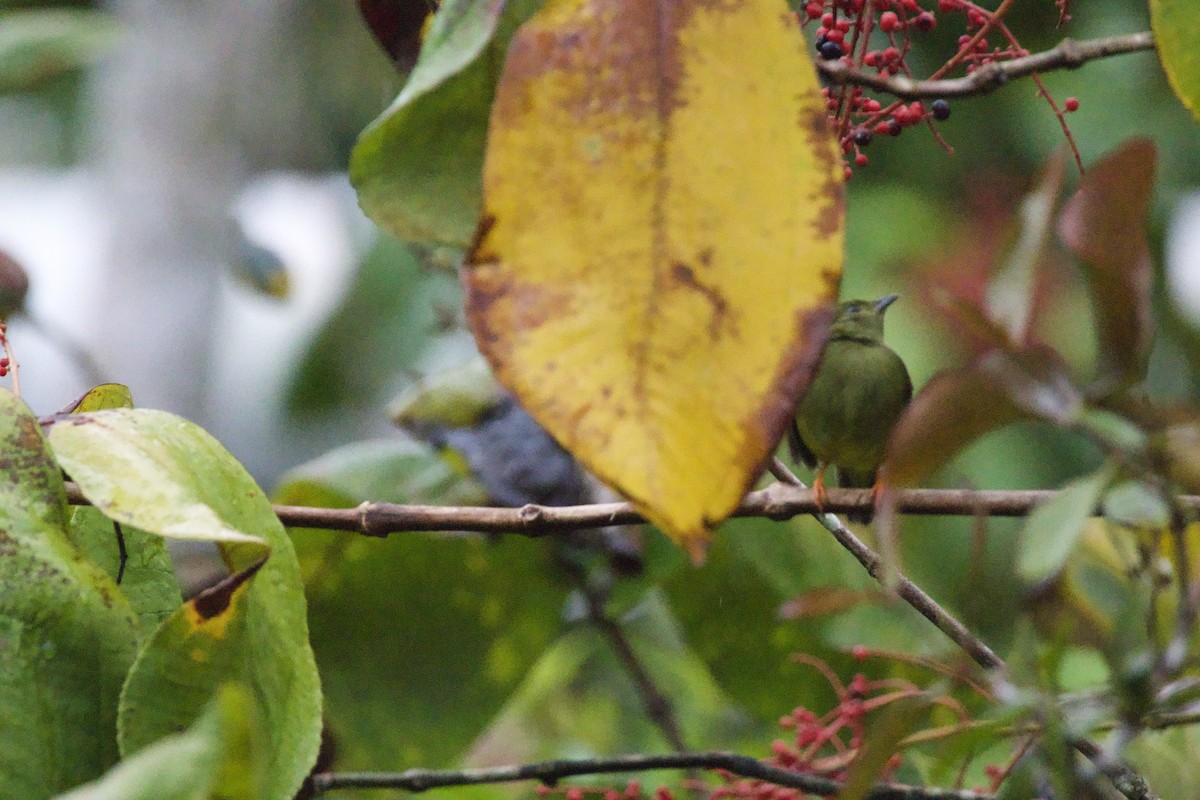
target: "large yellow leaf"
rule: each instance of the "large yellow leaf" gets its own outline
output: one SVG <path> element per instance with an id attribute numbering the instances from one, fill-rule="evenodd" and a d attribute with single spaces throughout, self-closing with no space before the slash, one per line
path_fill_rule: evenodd
<path id="1" fill-rule="evenodd" d="M 476 337 L 500 379 L 564 446 L 699 558 L 711 527 L 729 515 L 771 454 L 813 369 L 826 333 L 841 271 L 844 217 L 840 158 L 804 41 L 782 0 L 551 0 L 513 39 L 492 112 L 484 176 L 484 215 L 465 270 L 469 314 Z"/>

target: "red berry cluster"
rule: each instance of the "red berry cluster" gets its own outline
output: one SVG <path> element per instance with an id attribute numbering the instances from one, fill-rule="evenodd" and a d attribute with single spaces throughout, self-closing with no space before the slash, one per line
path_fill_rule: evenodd
<path id="1" fill-rule="evenodd" d="M 940 16 L 954 15 L 965 31 L 958 39 L 958 49 L 929 79 L 941 79 L 960 69 L 970 74 L 983 65 L 1027 55 L 998 13 L 967 0 L 809 0 L 798 16 L 803 27 L 816 23 L 815 46 L 818 56 L 827 61 L 838 61 L 861 72 L 874 72 L 885 79 L 899 75 L 914 77 L 906 61 L 916 36 L 936 29 Z M 849 179 L 855 167 L 865 167 L 870 160 L 863 150 L 878 135 L 898 136 L 907 127 L 926 124 L 940 143 L 950 149 L 936 130 L 935 123 L 950 118 L 951 106 L 945 99 L 909 102 L 871 97 L 862 86 L 849 84 L 822 88 L 829 115 L 835 125 L 846 161 L 845 174 Z M 1063 113 L 1035 76 L 1038 88 L 1061 121 Z M 1076 111 L 1079 102 L 1072 97 L 1065 105 L 1065 111 Z M 993 46 L 989 39 L 998 35 L 1004 46 Z M 1066 0 L 1059 0 L 1065 20 Z M 1070 143 L 1071 138 L 1064 121 L 1063 128 Z"/>
<path id="2" fill-rule="evenodd" d="M 821 673 L 835 693 L 837 702 L 832 709 L 820 716 L 802 705 L 781 718 L 778 723 L 792 734 L 787 738 L 775 740 L 771 745 L 772 756 L 765 763 L 796 773 L 844 781 L 865 739 L 870 715 L 896 702 L 926 693 L 912 681 L 896 678 L 870 679 L 861 673 L 855 674 L 848 684 L 843 684 L 831 666 L 823 660 L 803 654 L 794 654 L 792 660 L 808 665 Z M 757 779 L 747 779 L 724 770 L 713 770 L 725 783 L 714 787 L 694 780 L 684 784 L 694 795 L 707 794 L 707 800 L 803 800 L 808 796 L 803 791 Z M 632 781 L 622 788 L 600 787 L 538 787 L 538 798 L 560 797 L 566 800 L 675 800 L 677 795 L 665 786 L 646 795 L 640 783 Z M 890 652 L 874 651 L 859 644 L 850 651 L 859 662 L 874 656 L 931 669 L 945 676 L 956 674 L 954 668 L 925 659 Z M 1020 749 L 1007 767 L 990 765 L 983 768 L 992 792 L 996 792 L 1024 750 Z M 934 703 L 951 711 L 964 725 L 970 722 L 965 708 L 948 695 L 933 698 Z M 898 751 L 889 757 L 880 776 L 880 780 L 891 780 L 903 762 L 903 756 Z M 968 681 L 977 692 L 987 694 Z"/>

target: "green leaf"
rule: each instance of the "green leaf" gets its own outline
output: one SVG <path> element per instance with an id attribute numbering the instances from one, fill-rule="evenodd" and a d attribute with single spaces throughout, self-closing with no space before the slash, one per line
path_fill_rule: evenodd
<path id="1" fill-rule="evenodd" d="M 96 777 L 117 760 L 116 726 L 119 691 L 134 656 L 136 622 L 131 608 L 110 577 L 73 546 L 67 534 L 69 511 L 59 466 L 52 459 L 36 419 L 15 395 L 0 389 L 0 460 L 4 471 L 0 486 L 0 772 L 5 796 L 33 800 L 44 798 Z"/>
<path id="2" fill-rule="evenodd" d="M 328 726 L 338 746 L 338 769 L 400 769 L 408 767 L 444 767 L 456 764 L 505 703 L 556 633 L 566 589 L 556 581 L 546 542 L 513 536 L 491 541 L 477 536 L 393 535 L 385 540 L 308 529 L 292 531 L 306 579 L 312 642 L 323 679 Z"/>
<path id="3" fill-rule="evenodd" d="M 0 14 L 0 91 L 18 91 L 32 88 L 44 80 L 91 63 L 110 50 L 117 40 L 119 30 L 111 14 L 83 8 L 9 10 Z"/>
<path id="4" fill-rule="evenodd" d="M 1189 109 L 1196 118 L 1200 121 L 1200 8 L 1190 0 L 1150 0 L 1151 25 L 1159 58 L 1175 93 L 1184 106 Z"/>
<path id="5" fill-rule="evenodd" d="M 457 368 L 436 373 L 423 379 L 399 395 L 389 406 L 388 416 L 400 426 L 418 428 L 424 425 L 440 425 L 454 427 L 468 427 L 476 425 L 485 412 L 495 407 L 505 395 L 482 356 L 476 356 Z"/>
<path id="6" fill-rule="evenodd" d="M 91 388 L 72 405 L 71 412 L 78 413 L 118 408 L 133 408 L 133 401 L 131 391 L 126 385 L 115 383 L 104 383 Z"/>
<path id="7" fill-rule="evenodd" d="M 487 128 L 498 75 L 512 31 L 538 8 L 541 0 L 448 0 L 438 8 L 410 78 L 392 105 L 362 133 L 350 159 L 350 177 L 365 213 L 387 230 L 405 240 L 438 242 L 464 247 L 471 241 L 481 210 L 481 176 Z"/>
<path id="8" fill-rule="evenodd" d="M 1167 500 L 1156 486 L 1150 482 L 1138 480 L 1126 480 L 1115 485 L 1105 493 L 1103 501 L 1104 516 L 1110 521 L 1128 527 L 1149 530 L 1162 530 L 1171 523 L 1171 509 Z"/>
<path id="9" fill-rule="evenodd" d="M 331 507 L 349 507 L 365 501 L 454 505 L 478 505 L 487 502 L 487 492 L 461 465 L 425 444 L 408 439 L 394 439 L 353 443 L 329 452 L 286 473 L 273 493 L 274 500 L 280 504 Z"/>
<path id="10" fill-rule="evenodd" d="M 1086 521 L 1094 515 L 1103 491 L 1113 479 L 1114 467 L 1108 466 L 1093 474 L 1067 484 L 1056 496 L 1036 508 L 1028 519 L 1022 533 L 1021 549 L 1018 558 L 1018 571 L 1023 579 L 1034 582 L 1047 578 L 1060 570 L 1078 540 Z"/>
<path id="11" fill-rule="evenodd" d="M 252 692 L 237 684 L 223 685 L 205 711 L 187 731 L 166 737 L 119 764 L 101 779 L 61 796 L 57 800 L 259 800 L 265 780 L 261 755 L 264 735 Z"/>
<path id="12" fill-rule="evenodd" d="M 922 695 L 892 702 L 877 718 L 872 719 L 860 749 L 849 769 L 838 796 L 838 800 L 862 800 L 868 796 L 892 755 L 899 751 L 899 741 L 914 731 L 920 722 L 926 719 L 932 704 L 929 698 Z"/>
<path id="13" fill-rule="evenodd" d="M 318 333 L 299 362 L 288 389 L 287 406 L 292 414 L 315 414 L 339 409 L 372 407 L 393 392 L 398 375 L 415 370 L 430 348 L 430 338 L 439 328 L 439 309 L 452 309 L 462 305 L 456 278 L 425 266 L 410 246 L 382 235 L 359 265 L 352 283 L 339 306 Z"/>
<path id="14" fill-rule="evenodd" d="M 565 743 L 575 754 L 660 751 L 669 746 L 658 726 L 646 713 L 645 700 L 608 638 L 593 625 L 585 622 L 568 630 L 551 645 L 526 674 L 520 686 L 499 717 L 472 749 L 472 761 L 489 763 L 534 761 L 562 757 Z M 652 592 L 617 621 L 625 641 L 669 701 L 684 742 L 694 746 L 735 749 L 760 744 L 768 732 L 734 707 L 717 685 L 702 661 L 689 649 L 660 592 Z M 663 774 L 649 774 L 646 780 L 663 781 Z"/>
<path id="15" fill-rule="evenodd" d="M 794 707 L 799 698 L 823 697 L 832 704 L 833 696 L 819 674 L 790 660 L 791 653 L 802 652 L 833 659 L 840 658 L 823 639 L 824 627 L 781 618 L 780 607 L 815 583 L 810 567 L 805 564 L 811 534 L 798 524 L 782 525 L 766 520 L 736 520 L 723 524 L 703 566 L 697 569 L 682 566 L 662 581 L 663 589 L 691 650 L 701 659 L 726 694 L 761 721 L 772 722 Z M 838 567 L 827 562 L 820 569 L 827 575 Z M 789 687 L 788 692 L 780 693 L 781 680 Z"/>
<path id="16" fill-rule="evenodd" d="M 321 727 L 321 701 L 318 677 L 308 640 L 305 606 L 297 562 L 291 543 L 267 500 L 244 469 L 209 435 L 188 421 L 161 411 L 118 409 L 75 416 L 56 424 L 49 434 L 55 453 L 89 500 L 107 516 L 158 535 L 217 542 L 234 575 L 176 610 L 147 641 L 127 679 L 121 698 L 119 734 L 122 753 L 126 756 L 192 723 L 224 682 L 237 679 L 250 687 L 262 712 L 268 738 L 264 755 L 269 779 L 262 798 L 291 799 L 316 759 Z"/>
<path id="17" fill-rule="evenodd" d="M 1099 373 L 1093 393 L 1103 395 L 1131 386 L 1144 378 L 1153 337 L 1151 298 L 1152 265 L 1146 230 L 1155 174 L 1156 148 L 1149 138 L 1132 138 L 1089 168 L 1077 192 L 1068 200 L 1059 219 L 1058 232 L 1064 243 L 1081 261 L 1091 294 L 1099 339 Z"/>
<path id="18" fill-rule="evenodd" d="M 129 601 L 138 619 L 138 633 L 140 641 L 152 633 L 182 602 L 179 584 L 163 538 L 130 526 L 121 526 L 121 533 L 128 556 L 119 588 Z M 73 509 L 68 535 L 72 542 L 94 563 L 98 565 L 115 581 L 120 571 L 119 549 L 115 523 L 93 508 L 82 506 Z"/>

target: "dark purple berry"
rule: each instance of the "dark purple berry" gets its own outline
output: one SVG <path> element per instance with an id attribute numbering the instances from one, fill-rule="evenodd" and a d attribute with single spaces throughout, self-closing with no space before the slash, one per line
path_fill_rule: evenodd
<path id="1" fill-rule="evenodd" d="M 951 114 L 950 104 L 944 99 L 936 99 L 931 104 L 932 115 L 936 119 L 940 121 L 948 119 Z"/>
<path id="2" fill-rule="evenodd" d="M 869 145 L 873 138 L 872 132 L 868 129 L 864 128 L 859 128 L 854 134 L 854 140 L 857 145 L 861 147 Z"/>
<path id="3" fill-rule="evenodd" d="M 825 41 L 820 48 L 820 54 L 823 59 L 828 60 L 834 60 L 840 58 L 843 54 L 843 48 L 838 42 L 830 41 Z"/>

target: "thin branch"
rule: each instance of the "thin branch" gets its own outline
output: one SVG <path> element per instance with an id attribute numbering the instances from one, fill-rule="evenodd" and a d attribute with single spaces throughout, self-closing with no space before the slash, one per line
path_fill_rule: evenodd
<path id="1" fill-rule="evenodd" d="M 500 767 L 441 771 L 417 769 L 394 773 L 317 773 L 309 779 L 315 794 L 337 789 L 370 788 L 389 788 L 417 792 L 439 788 L 533 780 L 552 786 L 562 779 L 576 776 L 624 773 L 666 769 L 705 769 L 720 770 L 743 778 L 754 779 L 824 797 L 836 796 L 841 789 L 841 782 L 782 769 L 747 756 L 721 752 L 653 754 L 604 758 L 559 760 Z M 870 800 L 993 800 L 993 795 L 969 791 L 959 791 L 892 783 L 880 783 L 864 796 Z"/>
<path id="2" fill-rule="evenodd" d="M 644 517 L 626 502 L 554 507 L 530 504 L 519 508 L 435 506 L 366 502 L 354 508 L 340 509 L 277 505 L 273 509 L 286 526 L 346 531 L 381 537 L 394 533 L 429 531 L 468 531 L 517 534 L 538 537 L 574 530 L 645 522 Z M 1028 515 L 1035 507 L 1058 494 L 1051 490 L 1000 491 L 984 490 L 909 489 L 895 491 L 897 513 L 910 515 L 989 516 L 1015 517 Z M 779 484 L 749 494 L 733 514 L 738 517 L 764 517 L 780 521 L 818 510 L 811 490 Z M 825 511 L 840 513 L 873 508 L 871 490 L 829 488 Z M 67 483 L 68 498 L 72 504 L 88 504 L 76 485 Z M 1186 508 L 1200 511 L 1200 496 L 1183 496 L 1177 499 Z"/>
<path id="3" fill-rule="evenodd" d="M 662 734 L 670 747 L 678 751 L 689 750 L 683 738 L 672 704 L 667 696 L 658 686 L 650 672 L 643 663 L 619 622 L 607 613 L 605 592 L 589 583 L 588 577 L 582 569 L 576 568 L 574 572 L 577 584 L 587 604 L 589 620 L 606 639 L 624 668 L 629 675 L 642 702 L 647 716 Z"/>
<path id="4" fill-rule="evenodd" d="M 893 569 L 887 577 L 889 587 L 953 641 L 979 665 L 988 670 L 1003 669 L 1005 663 L 982 641 L 913 582 Z M 884 560 L 863 542 L 832 513 L 813 513 L 814 518 L 831 533 L 842 547 L 852 554 L 874 579 L 883 583 L 885 567 Z M 770 469 L 775 476 L 787 481 L 793 491 L 800 490 L 803 485 L 779 459 L 773 459 Z M 866 489 L 865 494 L 871 498 L 872 492 Z M 830 507 L 834 506 L 830 489 Z"/>
<path id="5" fill-rule="evenodd" d="M 951 639 L 978 664 L 995 675 L 1006 668 L 1005 662 L 959 621 L 931 598 L 917 585 L 897 571 L 891 570 L 888 586 Z M 1071 746 L 1091 761 L 1113 784 L 1120 793 L 1130 800 L 1156 800 L 1144 778 L 1121 760 L 1110 757 L 1102 748 L 1090 739 L 1077 737 L 1070 739 Z M 882 558 L 853 534 L 833 513 L 813 515 L 861 564 L 876 581 L 883 582 L 884 563 Z M 797 489 L 804 484 L 776 457 L 769 466 L 774 475 Z"/>
<path id="6" fill-rule="evenodd" d="M 906 100 L 933 98 L 957 98 L 987 94 L 1015 79 L 1060 69 L 1076 69 L 1088 61 L 1135 52 L 1152 50 L 1156 47 L 1151 32 L 1140 32 L 1113 37 L 1081 41 L 1065 39 L 1057 46 L 1049 50 L 1010 60 L 982 65 L 965 77 L 948 79 L 918 81 L 904 76 L 886 77 L 874 72 L 865 72 L 836 60 L 818 62 L 818 69 L 824 78 L 833 83 L 859 85 Z"/>

